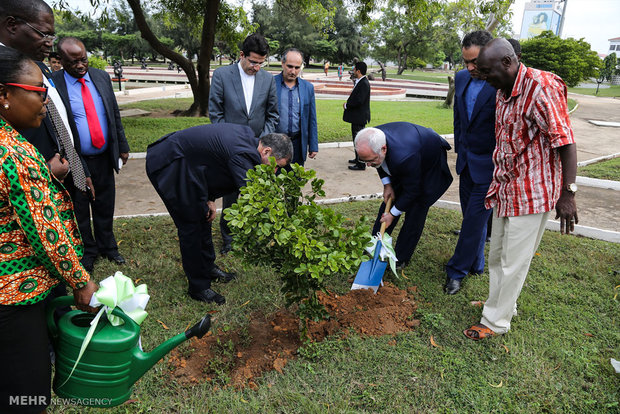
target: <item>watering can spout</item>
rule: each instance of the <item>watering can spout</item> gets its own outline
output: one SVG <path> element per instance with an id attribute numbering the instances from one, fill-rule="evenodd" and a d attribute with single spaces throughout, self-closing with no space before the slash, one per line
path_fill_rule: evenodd
<path id="1" fill-rule="evenodd" d="M 133 356 L 129 384 L 133 384 L 139 379 L 154 365 L 169 352 L 183 342 L 193 337 L 201 338 L 207 333 L 211 326 L 210 315 L 206 315 L 197 323 L 186 331 L 175 336 L 166 341 L 150 352 L 146 353 L 137 348 L 133 349 Z"/>

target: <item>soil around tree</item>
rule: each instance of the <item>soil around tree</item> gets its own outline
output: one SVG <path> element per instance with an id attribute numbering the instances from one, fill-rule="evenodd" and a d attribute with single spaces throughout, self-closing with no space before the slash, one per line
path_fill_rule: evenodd
<path id="1" fill-rule="evenodd" d="M 285 308 L 268 317 L 259 314 L 251 316 L 248 326 L 229 332 L 209 333 L 201 339 L 193 338 L 190 344 L 190 353 L 176 349 L 172 351 L 168 360 L 172 368 L 171 376 L 184 385 L 208 381 L 220 386 L 249 387 L 253 389 L 257 388 L 255 380 L 267 371 L 275 370 L 281 373 L 288 362 L 297 357 L 297 350 L 302 344 L 300 337 L 300 321 L 293 313 Z M 311 341 L 321 341 L 328 337 L 345 337 L 350 334 L 356 334 L 362 336 L 376 336 L 389 335 L 412 330 L 419 325 L 420 321 L 412 318 L 417 308 L 414 296 L 416 290 L 415 286 L 402 291 L 387 282 L 375 295 L 372 290 L 353 290 L 344 295 L 319 292 L 318 299 L 326 308 L 330 316 L 328 320 L 318 322 L 308 321 L 308 334 Z"/>

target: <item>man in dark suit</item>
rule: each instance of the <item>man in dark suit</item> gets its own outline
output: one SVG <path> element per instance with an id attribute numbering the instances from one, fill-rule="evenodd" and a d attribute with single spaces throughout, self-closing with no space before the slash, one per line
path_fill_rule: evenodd
<path id="1" fill-rule="evenodd" d="M 83 194 L 79 193 L 74 196 L 74 207 L 80 231 L 84 242 L 85 250 L 82 262 L 87 270 L 92 270 L 95 260 L 99 254 L 118 264 L 125 264 L 125 259 L 118 251 L 118 246 L 113 231 L 113 221 L 115 198 L 115 185 L 114 172 L 118 173 L 121 165 L 127 163 L 129 148 L 121 121 L 118 107 L 109 76 L 105 71 L 89 68 L 87 55 L 84 45 L 78 38 L 66 37 L 59 42 L 58 47 L 64 69 L 56 72 L 51 76 L 66 107 L 69 117 L 74 120 L 73 135 L 79 138 L 82 154 L 91 173 L 95 197 L 91 200 Z M 91 228 L 91 208 L 94 231 L 94 237 Z"/>
<path id="2" fill-rule="evenodd" d="M 409 261 L 422 234 L 428 210 L 450 186 L 452 178 L 447 162 L 447 152 L 451 147 L 445 140 L 431 129 L 405 122 L 395 122 L 361 130 L 355 138 L 355 147 L 360 161 L 377 169 L 384 187 L 383 197 L 384 201 L 381 206 L 372 233 L 376 234 L 384 221 L 387 226 L 386 230 L 390 235 L 402 214 L 407 213 L 395 246 L 395 251 L 399 267 L 405 266 Z M 385 203 L 388 199 L 392 199 L 393 205 L 389 212 L 385 212 Z"/>
<path id="3" fill-rule="evenodd" d="M 233 279 L 234 275 L 224 272 L 215 265 L 215 253 L 212 242 L 211 223 L 216 216 L 215 199 L 234 191 L 245 185 L 247 171 L 260 163 L 267 164 L 272 155 L 281 168 L 291 160 L 293 148 L 289 138 L 283 134 L 269 134 L 257 139 L 250 127 L 231 124 L 197 126 L 170 134 L 148 146 L 146 161 L 147 175 L 166 206 L 177 228 L 183 267 L 189 282 L 188 294 L 195 300 L 223 304 L 226 298 L 211 289 L 212 280 L 227 282 Z"/>
<path id="4" fill-rule="evenodd" d="M 371 118 L 370 113 L 370 85 L 368 79 L 366 78 L 367 66 L 364 62 L 356 62 L 352 72 L 355 79 L 354 87 L 346 103 L 342 104 L 344 108 L 343 119 L 346 122 L 351 123 L 352 139 L 355 140 L 357 133 L 364 128 Z M 352 170 L 365 170 L 365 164 L 359 158 L 356 151 L 354 159 L 348 161 L 354 165 L 348 167 Z"/>
<path id="5" fill-rule="evenodd" d="M 273 76 L 266 71 L 261 69 L 265 63 L 269 50 L 267 42 L 260 34 L 255 33 L 250 35 L 244 40 L 238 64 L 221 67 L 214 71 L 211 82 L 209 98 L 209 116 L 212 124 L 227 123 L 248 125 L 253 131 L 256 138 L 275 131 L 278 120 L 278 103 L 275 84 Z M 220 221 L 220 226 L 223 242 L 221 253 L 226 254 L 230 249 L 232 237 L 222 214 Z M 223 196 L 223 208 L 229 207 L 237 200 L 237 192 Z"/>
<path id="6" fill-rule="evenodd" d="M 43 0 L 3 0 L 0 4 L 0 43 L 18 50 L 35 60 L 44 75 L 44 82 L 48 89 L 48 96 L 50 100 L 47 106 L 47 114 L 39 128 L 23 130 L 19 132 L 36 147 L 46 160 L 53 175 L 65 184 L 71 196 L 74 197 L 76 190 L 85 191 L 93 186 L 84 160 L 79 157 L 80 150 L 79 139 L 72 135 L 71 128 L 73 120 L 68 118 L 66 109 L 52 82 L 50 82 L 51 72 L 42 61 L 50 54 L 55 37 L 54 24 L 54 17 L 52 9 Z"/>
<path id="7" fill-rule="evenodd" d="M 314 87 L 312 83 L 298 77 L 303 65 L 303 56 L 299 50 L 291 48 L 285 51 L 282 56 L 282 72 L 274 77 L 279 104 L 280 119 L 276 129 L 277 132 L 286 134 L 291 138 L 294 149 L 294 154 L 291 163 L 296 163 L 303 166 L 307 156 L 314 159 L 318 152 L 318 136 Z"/>
<path id="8" fill-rule="evenodd" d="M 462 53 L 466 69 L 459 71 L 455 78 L 454 127 L 454 137 L 455 151 L 457 155 L 456 171 L 460 176 L 459 187 L 460 201 L 463 218 L 460 232 L 454 254 L 446 265 L 446 280 L 443 291 L 448 294 L 455 294 L 460 290 L 462 281 L 468 273 L 479 274 L 483 272 L 485 263 L 484 252 L 487 233 L 486 226 L 492 211 L 485 208 L 484 202 L 492 177 L 494 168 L 492 156 L 495 145 L 495 103 L 496 89 L 480 78 L 476 64 L 479 51 L 493 38 L 488 31 L 476 31 L 465 35 L 462 44 Z"/>

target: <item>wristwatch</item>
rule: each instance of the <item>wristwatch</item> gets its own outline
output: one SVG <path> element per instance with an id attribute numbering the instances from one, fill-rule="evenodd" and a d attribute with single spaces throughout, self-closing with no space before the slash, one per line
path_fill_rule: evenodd
<path id="1" fill-rule="evenodd" d="M 574 194 L 578 191 L 578 187 L 575 182 L 564 186 L 565 189 L 569 192 L 573 194 Z"/>

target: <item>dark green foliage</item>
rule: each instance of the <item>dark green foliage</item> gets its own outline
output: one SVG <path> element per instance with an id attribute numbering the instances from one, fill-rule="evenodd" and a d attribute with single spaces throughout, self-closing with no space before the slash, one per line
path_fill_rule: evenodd
<path id="1" fill-rule="evenodd" d="M 600 75 L 602 79 L 610 81 L 613 75 L 620 75 L 620 68 L 618 68 L 618 62 L 617 58 L 616 53 L 610 53 L 603 61 L 603 65 L 600 71 Z"/>
<path id="2" fill-rule="evenodd" d="M 354 273 L 361 260 L 365 245 L 369 242 L 370 234 L 366 218 L 362 217 L 358 223 L 349 221 L 332 209 L 318 206 L 314 201 L 317 196 L 324 196 L 323 180 L 315 178 L 316 173 L 296 164 L 292 165 L 292 171 L 277 175 L 273 158 L 271 164 L 258 166 L 247 173 L 248 183 L 242 189 L 238 202 L 224 212 L 233 236 L 233 251 L 247 263 L 271 266 L 281 276 L 287 305 L 298 304 L 298 314 L 302 320 L 309 319 L 317 320 L 325 316 L 325 310 L 317 301 L 316 292 L 324 289 L 330 277 L 345 272 L 349 274 Z M 304 187 L 309 183 L 311 190 L 304 194 Z"/>
<path id="3" fill-rule="evenodd" d="M 522 42 L 522 61 L 527 66 L 551 72 L 561 77 L 568 86 L 576 86 L 581 81 L 598 75 L 598 68 L 602 67 L 602 62 L 595 51 L 591 50 L 591 45 L 582 39 L 576 40 L 572 38 L 564 39 L 554 35 L 551 31 L 545 31 L 541 35 Z"/>

